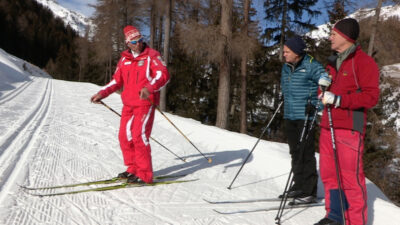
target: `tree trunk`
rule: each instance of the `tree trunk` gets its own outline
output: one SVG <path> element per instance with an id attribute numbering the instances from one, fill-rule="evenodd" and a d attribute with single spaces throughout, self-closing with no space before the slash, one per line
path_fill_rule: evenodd
<path id="1" fill-rule="evenodd" d="M 284 4 L 283 7 L 282 15 L 281 30 L 280 45 L 279 43 L 280 48 L 279 53 L 279 59 L 282 63 L 283 61 L 283 49 L 285 37 L 286 20 L 287 12 L 288 9 L 287 0 L 284 0 L 283 3 Z"/>
<path id="2" fill-rule="evenodd" d="M 240 107 L 240 133 L 247 133 L 247 106 L 246 108 L 247 102 L 247 79 L 246 81 L 247 73 L 247 55 L 245 52 L 242 54 L 241 63 L 241 80 Z M 243 25 L 242 30 L 243 35 L 248 36 L 249 11 L 251 0 L 245 0 L 244 3 L 244 21 Z"/>
<path id="3" fill-rule="evenodd" d="M 368 51 L 368 55 L 371 56 L 373 52 L 375 36 L 376 36 L 377 28 L 379 22 L 380 12 L 383 0 L 378 0 L 378 4 L 376 8 L 375 16 L 373 20 L 371 35 L 370 37 Z"/>
<path id="4" fill-rule="evenodd" d="M 159 11 L 157 18 L 158 17 L 159 21 L 158 19 L 158 24 L 156 29 L 158 29 L 157 35 L 158 34 L 156 46 L 157 46 L 156 49 L 157 50 L 160 52 L 162 51 L 162 41 L 163 31 L 162 33 L 163 29 L 163 19 L 162 14 L 161 16 Z"/>
<path id="5" fill-rule="evenodd" d="M 222 51 L 220 55 L 220 73 L 219 77 L 218 98 L 217 113 L 216 122 L 216 126 L 221 128 L 226 129 L 228 125 L 228 116 L 230 92 L 230 74 L 231 56 L 232 48 L 231 50 L 232 34 L 232 18 L 233 0 L 220 0 L 221 6 L 221 33 L 223 37 L 223 46 Z"/>
<path id="6" fill-rule="evenodd" d="M 108 61 L 106 63 L 106 73 L 104 79 L 104 84 L 108 84 L 106 83 L 110 82 L 111 79 L 110 79 L 112 75 L 111 73 L 111 69 L 112 59 L 111 54 L 108 58 Z"/>
<path id="7" fill-rule="evenodd" d="M 168 67 L 169 53 L 170 31 L 171 25 L 171 15 L 172 1 L 170 0 L 166 0 L 166 4 L 164 26 L 164 33 L 165 31 L 164 38 L 164 42 L 163 57 L 166 64 Z M 166 111 L 166 98 L 167 88 L 166 86 L 161 90 L 160 103 L 160 107 L 162 111 Z"/>

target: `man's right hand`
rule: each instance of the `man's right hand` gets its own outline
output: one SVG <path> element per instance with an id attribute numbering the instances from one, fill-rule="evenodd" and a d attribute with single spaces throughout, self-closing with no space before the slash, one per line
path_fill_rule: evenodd
<path id="1" fill-rule="evenodd" d="M 318 84 L 319 86 L 324 87 L 327 89 L 331 84 L 332 79 L 331 78 L 327 73 L 325 73 L 321 75 L 319 79 Z"/>
<path id="2" fill-rule="evenodd" d="M 91 100 L 92 103 L 100 104 L 100 102 L 103 98 L 101 94 L 100 93 L 96 93 L 98 94 L 93 95 L 90 100 Z"/>

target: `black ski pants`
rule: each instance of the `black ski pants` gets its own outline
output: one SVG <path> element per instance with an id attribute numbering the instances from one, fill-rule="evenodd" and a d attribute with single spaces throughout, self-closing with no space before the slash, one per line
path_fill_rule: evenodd
<path id="1" fill-rule="evenodd" d="M 285 126 L 285 132 L 287 137 L 290 150 L 291 158 L 291 163 L 293 171 L 293 179 L 294 183 L 290 190 L 301 190 L 304 196 L 309 196 L 311 195 L 316 196 L 317 188 L 318 176 L 316 168 L 316 163 L 314 143 L 315 135 L 315 125 L 308 136 L 306 141 L 307 132 L 309 129 L 308 125 L 311 125 L 311 121 L 308 122 L 306 128 L 302 143 L 299 143 L 302 132 L 304 128 L 304 124 L 305 120 L 285 120 L 284 124 Z"/>

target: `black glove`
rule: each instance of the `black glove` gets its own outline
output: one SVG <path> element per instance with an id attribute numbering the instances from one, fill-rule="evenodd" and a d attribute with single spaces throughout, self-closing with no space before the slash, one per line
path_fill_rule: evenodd
<path id="1" fill-rule="evenodd" d="M 314 113 L 316 109 L 315 105 L 312 104 L 310 100 L 308 100 L 306 106 L 305 115 L 313 115 L 313 113 Z"/>

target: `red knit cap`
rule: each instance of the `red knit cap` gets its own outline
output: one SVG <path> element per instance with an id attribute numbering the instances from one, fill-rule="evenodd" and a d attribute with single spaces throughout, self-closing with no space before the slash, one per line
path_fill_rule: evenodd
<path id="1" fill-rule="evenodd" d="M 123 29 L 125 37 L 125 41 L 126 43 L 131 41 L 133 40 L 137 40 L 141 38 L 142 37 L 141 34 L 138 29 L 130 25 L 127 26 Z"/>

